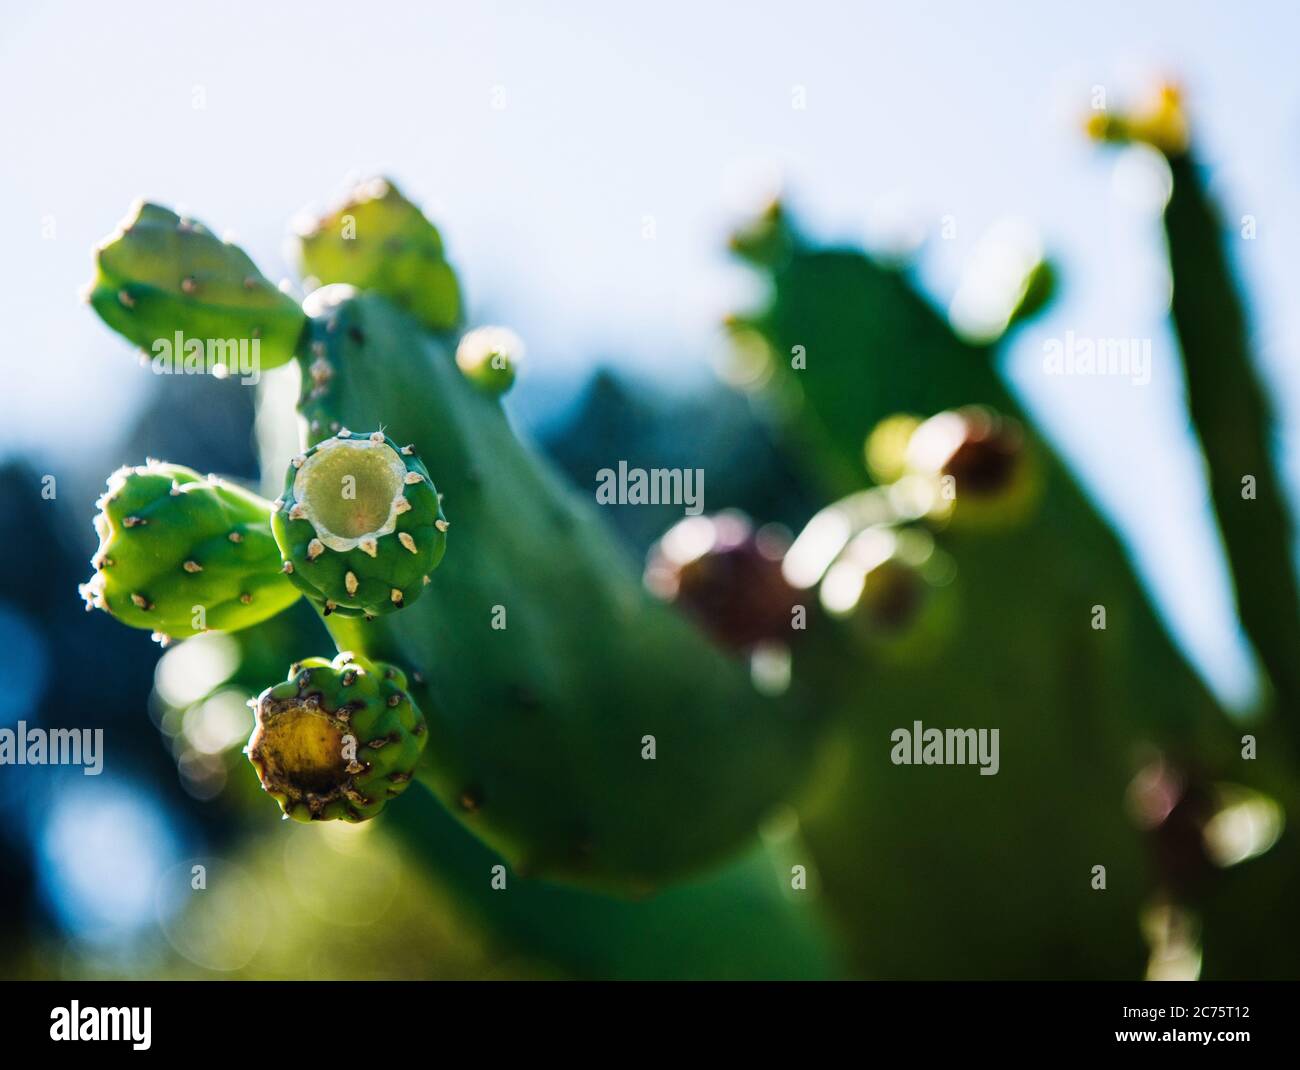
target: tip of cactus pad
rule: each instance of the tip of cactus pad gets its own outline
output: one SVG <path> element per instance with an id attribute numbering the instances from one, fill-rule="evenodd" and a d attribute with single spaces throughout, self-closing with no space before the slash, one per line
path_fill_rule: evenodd
<path id="1" fill-rule="evenodd" d="M 1148 101 L 1140 108 L 1130 112 L 1110 112 L 1104 109 L 1094 110 L 1085 120 L 1085 130 L 1093 140 L 1123 143 L 1144 143 L 1170 157 L 1180 156 L 1188 150 L 1190 143 L 1190 129 L 1180 89 L 1172 83 L 1165 82 L 1158 85 Z"/>
<path id="2" fill-rule="evenodd" d="M 302 275 L 321 284 L 345 283 L 384 294 L 433 330 L 451 329 L 460 319 L 461 297 L 456 275 L 445 258 L 441 237 L 436 227 L 386 178 L 370 178 L 356 185 L 344 199 L 317 218 L 303 213 L 295 222 Z"/>

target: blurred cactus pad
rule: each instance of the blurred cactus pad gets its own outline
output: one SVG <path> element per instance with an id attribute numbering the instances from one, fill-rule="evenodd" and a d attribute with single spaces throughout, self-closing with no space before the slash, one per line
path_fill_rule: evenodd
<path id="1" fill-rule="evenodd" d="M 509 327 L 467 324 L 461 287 L 438 228 L 387 178 L 365 181 L 331 209 L 295 223 L 305 300 L 268 281 L 244 253 L 195 220 L 141 204 L 99 248 L 88 300 L 107 325 L 149 352 L 157 340 L 256 340 L 268 381 L 258 389 L 264 496 L 161 460 L 115 471 L 103 496 L 87 604 L 170 643 L 230 632 L 242 660 L 221 686 L 246 691 L 257 725 L 232 785 L 261 786 L 264 820 L 373 822 L 382 843 L 461 909 L 479 938 L 545 975 L 631 977 L 1278 977 L 1294 972 L 1300 875 L 1300 614 L 1291 513 L 1272 452 L 1272 408 L 1254 363 L 1243 301 L 1177 92 L 1168 88 L 1148 111 L 1093 116 L 1088 131 L 1104 143 L 1142 142 L 1165 160 L 1173 182 L 1165 217 L 1173 292 L 1171 319 L 1243 629 L 1259 657 L 1260 703 L 1248 715 L 1223 709 L 1175 645 L 1113 531 L 999 370 L 1003 343 L 1050 302 L 1056 274 L 1037 248 L 1010 249 L 977 330 L 941 315 L 902 265 L 807 237 L 786 202 L 771 204 L 734 233 L 735 270 L 759 275 L 763 299 L 728 316 L 727 388 L 708 411 L 743 412 L 735 433 L 801 490 L 782 499 L 714 500 L 630 551 L 590 484 L 568 478 L 515 431 L 505 409 L 525 348 Z M 610 417 L 607 468 L 678 432 Z"/>

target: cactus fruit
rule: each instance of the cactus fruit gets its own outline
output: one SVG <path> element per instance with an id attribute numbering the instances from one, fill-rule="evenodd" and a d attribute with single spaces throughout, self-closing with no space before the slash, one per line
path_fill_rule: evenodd
<path id="1" fill-rule="evenodd" d="M 1034 503 L 1040 484 L 1031 449 L 1018 422 L 983 406 L 968 406 L 936 414 L 916 428 L 908 439 L 904 459 L 905 470 L 938 483 L 938 508 L 941 515 L 950 516 L 954 523 L 990 527 L 1022 521 Z"/>
<path id="2" fill-rule="evenodd" d="M 1216 872 L 1206 841 L 1205 830 L 1218 808 L 1213 786 L 1202 778 L 1175 767 L 1158 755 L 1141 769 L 1129 786 L 1127 799 L 1131 817 L 1145 835 L 1159 888 L 1180 903 L 1194 902 L 1201 894 Z"/>
<path id="3" fill-rule="evenodd" d="M 341 204 L 319 219 L 309 219 L 299 226 L 299 256 L 303 274 L 323 285 L 342 283 L 384 294 L 432 330 L 441 331 L 455 327 L 461 318 L 460 284 L 445 257 L 441 237 L 436 227 L 386 178 L 373 178 L 360 183 Z"/>
<path id="4" fill-rule="evenodd" d="M 257 369 L 268 370 L 290 361 L 306 321 L 299 305 L 263 276 L 242 249 L 217 237 L 203 225 L 155 204 L 138 202 L 112 235 L 101 244 L 95 253 L 96 273 L 88 292 L 88 301 L 104 321 L 136 345 L 157 356 L 159 343 L 171 345 L 179 331 L 182 347 L 203 346 L 215 365 L 231 372 L 237 350 L 255 353 Z M 174 351 L 171 358 L 180 363 L 183 354 Z M 240 355 L 241 365 L 250 358 Z"/>
<path id="5" fill-rule="evenodd" d="M 380 431 L 359 435 L 344 428 L 292 459 L 271 522 L 289 580 L 328 613 L 373 617 L 405 607 L 419 597 L 445 552 L 447 524 L 434 483 L 411 445 L 401 446 Z"/>
<path id="6" fill-rule="evenodd" d="M 279 554 L 270 530 L 270 504 L 252 493 L 213 476 L 205 478 L 185 467 L 151 460 L 142 466 L 121 468 L 110 477 L 94 523 L 101 542 L 92 560 L 96 574 L 80 588 L 89 608 L 101 608 L 132 627 L 151 629 L 160 640 L 186 637 L 211 629 L 232 631 L 251 626 L 280 612 L 300 596 L 280 572 Z"/>
<path id="7" fill-rule="evenodd" d="M 314 656 L 292 666 L 287 680 L 264 690 L 253 703 L 257 720 L 246 750 L 264 790 L 278 800 L 286 817 L 301 821 L 340 819 L 355 822 L 374 817 L 409 785 L 427 739 L 424 717 L 407 690 L 407 677 L 394 666 L 369 660 L 343 651 L 332 660 Z"/>
<path id="8" fill-rule="evenodd" d="M 953 567 L 948 555 L 935 547 L 933 538 L 922 528 L 884 525 L 869 527 L 854 537 L 825 575 L 820 590 L 821 603 L 832 616 L 847 619 L 873 652 L 901 660 L 925 660 L 939 655 L 955 621 L 952 585 Z"/>
<path id="9" fill-rule="evenodd" d="M 786 540 L 771 530 L 755 532 L 748 518 L 734 511 L 711 516 L 687 517 L 672 527 L 649 552 L 644 580 L 650 592 L 681 607 L 723 646 L 740 651 L 763 641 L 789 638 L 798 594 L 782 575 L 781 564 Z"/>
<path id="10" fill-rule="evenodd" d="M 504 394 L 513 385 L 523 353 L 523 343 L 514 332 L 502 327 L 482 327 L 466 332 L 456 349 L 456 363 L 465 376 L 491 394 Z"/>

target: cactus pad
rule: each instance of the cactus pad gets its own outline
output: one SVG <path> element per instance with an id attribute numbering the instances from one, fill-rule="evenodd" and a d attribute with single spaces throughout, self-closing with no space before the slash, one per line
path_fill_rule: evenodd
<path id="1" fill-rule="evenodd" d="M 205 478 L 187 468 L 151 460 L 142 466 L 121 468 L 110 477 L 94 523 L 101 542 L 92 560 L 96 574 L 80 588 L 89 608 L 101 608 L 132 627 L 151 629 L 159 639 L 187 637 L 211 629 L 230 631 L 248 627 L 274 615 L 298 599 L 298 593 L 279 571 L 279 555 L 269 528 L 270 503 L 239 487 L 211 476 Z"/>
<path id="2" fill-rule="evenodd" d="M 678 613 L 652 599 L 591 504 L 569 490 L 517 439 L 498 401 L 464 378 L 446 345 L 380 295 L 330 286 L 310 295 L 304 306 L 313 318 L 300 410 L 311 442 L 321 443 L 344 427 L 390 426 L 398 441 L 411 441 L 437 474 L 466 550 L 435 572 L 428 592 L 414 607 L 367 624 L 332 614 L 328 625 L 339 647 L 419 668 L 426 682 L 412 686 L 428 717 L 431 745 L 417 775 L 457 817 L 503 857 L 514 873 L 638 895 L 740 848 L 772 806 L 797 790 L 809 766 L 822 710 L 806 693 L 760 694 L 743 659 L 727 657 Z"/>
<path id="3" fill-rule="evenodd" d="M 293 459 L 287 473 L 283 496 L 276 505 L 272 526 L 290 580 L 328 612 L 372 617 L 399 609 L 418 598 L 445 552 L 447 523 L 429 473 L 410 446 L 400 446 L 381 432 L 357 435 L 344 428 Z"/>
<path id="4" fill-rule="evenodd" d="M 298 304 L 263 276 L 242 249 L 221 240 L 202 224 L 154 204 L 140 202 L 95 252 L 96 273 L 88 292 L 88 301 L 108 325 L 152 354 L 158 341 L 173 342 L 178 331 L 188 343 L 223 344 L 221 352 L 229 353 L 231 343 L 257 343 L 257 367 L 265 371 L 290 361 L 306 320 Z"/>
<path id="5" fill-rule="evenodd" d="M 444 256 L 442 240 L 436 227 L 389 180 L 377 178 L 361 183 L 339 206 L 320 218 L 299 226 L 300 265 L 304 274 L 323 284 L 344 283 L 383 294 L 435 331 L 453 328 L 461 317 L 461 295 L 456 275 Z"/>
<path id="6" fill-rule="evenodd" d="M 301 821 L 340 819 L 355 822 L 372 818 L 408 786 L 427 740 L 424 717 L 408 693 L 406 676 L 396 667 L 343 652 L 332 659 L 312 657 L 292 666 L 289 679 L 264 690 L 254 703 L 256 723 L 246 751 L 265 791 L 277 799 L 286 816 Z"/>

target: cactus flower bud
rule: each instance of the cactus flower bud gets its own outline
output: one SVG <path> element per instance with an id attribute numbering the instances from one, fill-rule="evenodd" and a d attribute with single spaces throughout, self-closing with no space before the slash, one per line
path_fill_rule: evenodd
<path id="1" fill-rule="evenodd" d="M 424 717 L 407 691 L 406 675 L 393 666 L 343 652 L 333 659 L 311 658 L 292 666 L 288 680 L 266 689 L 254 702 L 256 724 L 245 752 L 257 772 L 263 789 L 278 800 L 286 816 L 304 822 L 335 819 L 357 822 L 376 816 L 390 798 L 400 795 L 408 786 L 427 740 Z"/>
<path id="2" fill-rule="evenodd" d="M 458 278 L 444 256 L 442 240 L 436 227 L 388 179 L 374 178 L 358 185 L 342 204 L 319 219 L 306 219 L 298 225 L 299 253 L 302 272 L 322 284 L 344 283 L 383 294 L 433 330 L 450 330 L 460 321 L 461 299 Z"/>
<path id="3" fill-rule="evenodd" d="M 1188 151 L 1190 139 L 1188 119 L 1179 87 L 1166 83 L 1158 86 L 1144 107 L 1129 113 L 1115 113 L 1105 110 L 1094 110 L 1088 117 L 1085 125 L 1088 135 L 1098 141 L 1147 144 L 1170 158 L 1181 156 Z"/>
<path id="4" fill-rule="evenodd" d="M 400 447 L 381 432 L 359 434 L 343 429 L 291 461 L 282 497 L 276 504 L 271 523 L 289 580 L 328 612 L 372 617 L 402 608 L 418 599 L 445 550 L 448 525 L 430 475 L 410 446 Z"/>
<path id="5" fill-rule="evenodd" d="M 522 341 L 512 330 L 500 327 L 481 327 L 469 332 L 461 339 L 456 352 L 456 363 L 466 378 L 491 394 L 502 395 L 513 385 L 524 350 Z"/>
<path id="6" fill-rule="evenodd" d="M 213 362 L 232 370 L 232 352 L 238 347 L 241 362 L 254 359 L 258 370 L 272 369 L 290 360 L 307 320 L 299 305 L 262 275 L 242 249 L 215 236 L 206 227 L 158 205 L 140 202 L 95 253 L 96 273 L 88 291 L 88 301 L 104 321 L 130 341 L 156 356 L 160 341 L 172 345 L 178 333 L 187 347 L 200 343 Z M 172 353 L 177 362 L 189 354 Z"/>
<path id="7" fill-rule="evenodd" d="M 210 476 L 206 478 L 187 468 L 151 460 L 142 466 L 121 468 L 110 477 L 94 522 L 101 541 L 94 557 L 95 575 L 80 588 L 89 608 L 102 608 L 129 626 L 151 629 L 160 639 L 188 637 L 207 630 L 232 631 L 254 625 L 280 612 L 300 596 L 280 572 L 279 554 L 269 526 L 270 504 L 251 492 Z"/>

